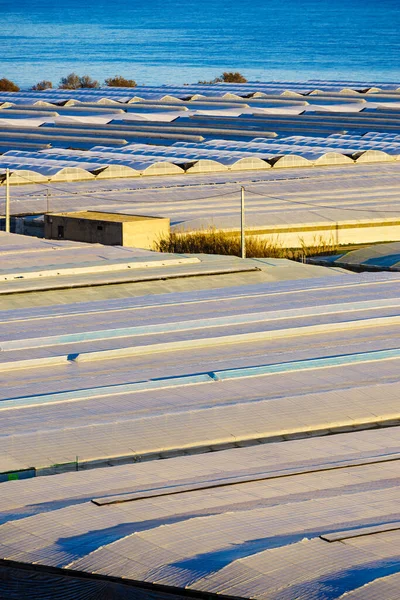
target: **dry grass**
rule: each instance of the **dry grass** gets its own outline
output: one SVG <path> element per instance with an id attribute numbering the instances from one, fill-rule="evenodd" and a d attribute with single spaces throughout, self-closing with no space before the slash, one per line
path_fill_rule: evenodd
<path id="1" fill-rule="evenodd" d="M 171 233 L 169 237 L 160 239 L 154 248 L 159 252 L 195 254 L 199 253 L 241 256 L 241 249 L 240 236 L 212 228 L 207 230 L 191 233 Z M 309 256 L 324 254 L 333 254 L 337 252 L 337 247 L 332 243 L 327 243 L 321 238 L 315 238 L 313 245 L 308 246 L 303 243 L 301 248 L 283 248 L 279 243 L 279 238 L 275 243 L 261 239 L 257 236 L 246 235 L 246 257 L 251 258 L 285 258 L 299 261 L 303 261 Z"/>

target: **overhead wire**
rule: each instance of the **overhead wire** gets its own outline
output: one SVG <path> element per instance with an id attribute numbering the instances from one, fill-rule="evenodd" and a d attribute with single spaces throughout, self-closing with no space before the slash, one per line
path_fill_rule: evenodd
<path id="1" fill-rule="evenodd" d="M 265 198 L 276 200 L 296 205 L 306 206 L 311 208 L 318 209 L 340 210 L 354 212 L 393 213 L 400 214 L 400 210 L 364 208 L 342 207 L 322 204 L 318 204 L 285 198 L 281 196 L 277 196 L 266 193 L 257 192 L 250 189 L 238 181 L 232 182 L 213 183 L 212 185 L 227 185 L 238 186 L 237 189 L 233 189 L 228 192 L 193 198 L 182 198 L 186 202 L 195 202 L 229 196 L 239 192 L 241 188 L 250 194 Z M 109 203 L 126 204 L 131 204 L 132 200 L 115 199 L 108 196 L 96 194 L 90 192 L 76 191 L 71 191 L 49 182 L 35 182 L 19 173 L 18 176 L 33 185 L 43 186 L 46 190 L 54 190 L 61 193 L 76 196 L 84 197 Z M 252 182 L 251 185 L 267 185 L 271 182 L 275 183 L 281 181 L 294 181 L 300 177 L 287 177 L 277 179 Z M 36 195 L 30 191 L 28 194 L 18 194 L 18 197 L 31 197 Z M 302 176 L 301 179 L 306 179 L 315 180 L 315 175 L 310 176 Z M 142 188 L 142 191 L 150 191 L 149 188 Z M 177 187 L 180 189 L 187 187 L 183 185 Z M 160 190 L 165 189 L 161 187 L 154 188 Z M 131 192 L 141 191 L 137 188 Z M 321 175 L 317 178 L 322 178 L 325 176 Z M 115 194 L 115 189 L 111 191 Z M 202 184 L 195 184 L 196 186 Z"/>
<path id="2" fill-rule="evenodd" d="M 35 185 L 40 185 L 48 189 L 53 189 L 64 193 L 70 195 L 75 195 L 89 197 L 95 199 L 105 200 L 108 202 L 116 202 L 121 203 L 125 202 L 127 203 L 132 201 L 126 201 L 118 199 L 109 198 L 108 196 L 100 196 L 96 194 L 81 192 L 82 191 L 72 192 L 70 191 L 55 185 L 51 183 L 44 182 L 40 182 L 36 183 L 25 177 L 21 175 L 17 175 L 19 176 L 27 181 Z M 220 194 L 217 194 L 204 197 L 196 198 L 190 198 L 190 201 L 204 200 L 227 196 L 235 193 L 241 189 L 239 188 L 238 190 L 234 190 Z M 148 191 L 138 188 L 138 190 L 133 191 Z M 25 196 L 29 196 L 36 195 L 31 193 Z M 114 193 L 117 191 L 113 189 L 110 193 Z M 156 188 L 161 190 L 164 188 Z"/>
<path id="3" fill-rule="evenodd" d="M 268 194 L 262 194 L 253 191 L 247 188 L 239 181 L 230 182 L 227 181 L 220 183 L 205 184 L 214 186 L 223 185 L 228 185 L 239 186 L 237 190 L 233 190 L 222 194 L 218 194 L 187 199 L 184 201 L 203 200 L 226 196 L 234 193 L 242 187 L 252 194 L 283 201 L 290 202 L 312 206 L 319 206 L 329 208 L 338 208 L 331 206 L 317 205 L 299 201 L 289 200 L 285 198 Z M 120 200 L 115 200 L 106 196 L 102 196 L 90 192 L 74 191 L 57 186 L 49 182 L 33 182 L 28 178 L 19 174 L 17 175 L 33 185 L 38 185 L 48 189 L 53 189 L 71 195 L 78 195 L 107 201 L 124 202 Z M 298 179 L 308 179 L 312 180 L 317 178 L 314 176 L 300 177 L 288 177 L 270 180 L 264 180 L 256 182 L 252 182 L 251 185 L 268 185 L 268 183 L 275 183 L 281 181 L 294 181 Z M 161 190 L 166 189 L 163 187 L 158 187 L 154 188 L 139 188 L 129 191 L 151 191 L 151 189 Z M 167 188 L 178 187 L 178 189 L 183 189 L 187 187 L 192 187 L 204 184 L 191 184 L 188 186 L 172 186 Z M 30 192 L 27 194 L 19 194 L 19 196 L 28 197 L 36 194 Z M 326 180 L 326 176 L 322 175 L 317 177 Z M 114 194 L 116 190 L 110 190 Z M 354 210 L 349 208 L 348 210 Z"/>
<path id="4" fill-rule="evenodd" d="M 201 201 L 229 196 L 233 196 L 235 193 L 239 193 L 242 187 L 248 193 L 260 197 L 285 202 L 291 204 L 304 206 L 316 209 L 340 210 L 354 212 L 383 213 L 400 214 L 400 210 L 364 208 L 335 206 L 322 204 L 318 204 L 285 198 L 281 196 L 277 196 L 264 193 L 256 192 L 235 182 L 238 188 L 225 193 L 199 197 L 198 198 L 182 199 L 186 202 L 194 202 Z M 36 185 L 40 185 L 47 189 L 54 190 L 70 195 L 75 195 L 108 202 L 114 202 L 120 204 L 134 204 L 129 200 L 116 199 L 106 196 L 100 196 L 96 194 L 80 192 L 73 192 L 46 182 L 40 182 Z M 18 175 L 23 179 L 31 183 L 33 182 L 28 178 Z M 31 193 L 26 195 L 22 195 L 23 197 L 35 195 Z M 266 185 L 263 182 L 258 185 Z M 229 182 L 225 184 L 231 185 Z M 47 200 L 44 196 L 43 200 Z M 64 199 L 61 196 L 60 200 Z"/>
<path id="5" fill-rule="evenodd" d="M 384 209 L 378 210 L 370 208 L 356 208 L 348 207 L 334 206 L 319 204 L 315 204 L 307 202 L 289 199 L 281 197 L 264 194 L 250 190 L 246 187 L 243 186 L 243 189 L 247 192 L 251 194 L 265 198 L 268 198 L 289 203 L 298 205 L 302 205 L 314 208 L 319 209 L 323 208 L 333 210 L 341 210 L 361 212 L 392 213 L 400 214 L 400 210 L 386 210 Z"/>

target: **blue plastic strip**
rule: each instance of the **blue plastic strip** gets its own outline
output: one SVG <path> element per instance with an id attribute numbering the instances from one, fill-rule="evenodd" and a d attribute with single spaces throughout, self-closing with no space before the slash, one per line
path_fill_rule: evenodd
<path id="1" fill-rule="evenodd" d="M 0 402 L 0 410 L 56 403 L 87 400 L 92 398 L 118 395 L 146 391 L 207 383 L 217 383 L 226 380 L 308 370 L 331 367 L 344 366 L 362 363 L 396 359 L 400 358 L 400 348 L 385 350 L 351 354 L 289 362 L 217 371 L 206 373 L 163 378 L 139 382 L 106 386 L 63 392 L 10 399 Z"/>
<path id="2" fill-rule="evenodd" d="M 188 320 L 179 322 L 171 322 L 129 327 L 91 331 L 43 337 L 4 341 L 0 344 L 0 349 L 4 351 L 19 350 L 76 343 L 80 343 L 118 338 L 144 335 L 159 334 L 206 328 L 242 325 L 261 322 L 275 321 L 294 318 L 303 318 L 345 312 L 354 312 L 360 310 L 377 310 L 385 308 L 397 307 L 398 298 L 388 298 L 381 300 L 372 300 L 353 302 L 349 302 L 327 305 L 318 309 L 314 307 L 306 307 L 251 313 L 221 317 Z"/>
<path id="3" fill-rule="evenodd" d="M 322 368 L 348 365 L 366 362 L 372 362 L 390 359 L 395 359 L 400 358 L 400 349 L 396 349 L 359 353 L 348 355 L 343 355 L 282 363 L 218 371 L 215 372 L 216 377 L 221 380 L 249 377 L 287 372 L 300 371 Z"/>

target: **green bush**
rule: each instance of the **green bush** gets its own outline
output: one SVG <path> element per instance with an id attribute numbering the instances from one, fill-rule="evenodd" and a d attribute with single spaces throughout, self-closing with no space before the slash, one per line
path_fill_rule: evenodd
<path id="1" fill-rule="evenodd" d="M 8 79 L 4 78 L 0 79 L 0 91 L 7 92 L 16 92 L 20 91 L 20 88 L 13 82 Z"/>
<path id="2" fill-rule="evenodd" d="M 137 86 L 137 85 L 136 81 L 128 79 L 125 79 L 123 76 L 117 75 L 115 77 L 109 78 L 105 80 L 105 84 L 109 87 L 124 87 L 133 88 Z"/>

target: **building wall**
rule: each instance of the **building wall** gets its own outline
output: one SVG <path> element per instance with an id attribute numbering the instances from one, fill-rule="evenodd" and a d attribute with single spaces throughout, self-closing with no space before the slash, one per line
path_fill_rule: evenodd
<path id="1" fill-rule="evenodd" d="M 45 215 L 45 238 L 50 239 L 63 239 L 91 243 L 98 243 L 106 245 L 122 245 L 122 223 L 98 220 L 84 219 L 74 218 L 66 216 L 50 215 Z"/>
<path id="2" fill-rule="evenodd" d="M 167 218 L 151 218 L 142 220 L 125 222 L 123 224 L 123 246 L 135 247 L 153 250 L 157 241 L 168 236 L 170 231 L 170 220 Z"/>

